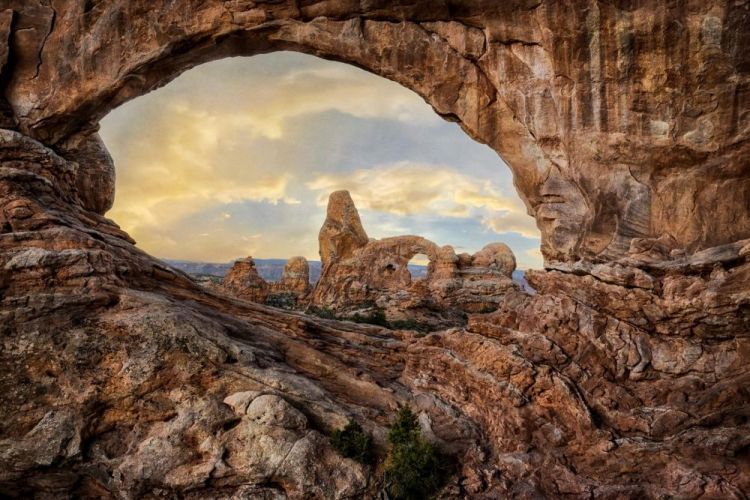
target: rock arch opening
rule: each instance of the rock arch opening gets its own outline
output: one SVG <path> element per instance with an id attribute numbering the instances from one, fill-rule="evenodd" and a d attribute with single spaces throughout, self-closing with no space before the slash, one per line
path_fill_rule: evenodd
<path id="1" fill-rule="evenodd" d="M 538 219 L 542 235 L 541 250 L 551 267 L 587 267 L 590 262 L 658 262 L 747 238 L 750 232 L 746 201 L 750 188 L 742 181 L 747 175 L 746 154 L 747 118 L 744 107 L 746 61 L 738 55 L 745 38 L 740 29 L 721 42 L 727 45 L 717 52 L 716 36 L 704 36 L 701 25 L 732 31 L 736 24 L 723 25 L 715 13 L 696 12 L 695 27 L 665 36 L 657 47 L 647 45 L 631 59 L 631 39 L 614 32 L 606 37 L 574 37 L 569 27 L 581 22 L 580 9 L 571 5 L 525 9 L 515 2 L 489 8 L 481 1 L 456 9 L 449 3 L 421 2 L 374 8 L 320 1 L 303 5 L 292 2 L 257 3 L 209 1 L 196 4 L 181 0 L 160 6 L 135 6 L 123 13 L 117 3 L 100 3 L 88 10 L 81 1 L 64 9 L 65 23 L 57 24 L 54 8 L 14 3 L 2 18 L 13 20 L 15 14 L 34 30 L 22 35 L 10 21 L 3 24 L 3 34 L 14 33 L 11 64 L 1 65 L 8 74 L 5 95 L 12 128 L 60 152 L 63 157 L 80 165 L 74 178 L 79 202 L 92 211 L 102 213 L 112 204 L 112 166 L 94 130 L 110 109 L 167 83 L 194 65 L 232 56 L 245 56 L 292 50 L 354 65 L 395 81 L 421 95 L 439 115 L 459 123 L 466 133 L 499 153 L 514 172 L 514 183 L 529 213 Z M 670 82 L 663 87 L 649 87 L 647 98 L 635 111 L 625 103 L 641 102 L 641 87 L 620 84 L 635 75 L 654 71 L 652 81 Z M 599 31 L 601 22 L 632 17 L 630 10 L 612 4 L 594 14 L 586 31 Z M 714 54 L 723 69 L 713 94 L 699 82 Z M 696 35 L 702 38 L 684 88 L 684 64 L 678 61 Z M 609 71 L 603 72 L 603 52 L 618 47 Z M 655 51 L 666 56 L 667 65 L 656 69 L 648 62 Z M 655 6 L 645 10 L 669 17 L 669 7 Z M 693 106 L 710 95 L 722 95 L 703 106 Z M 152 27 L 148 30 L 128 28 L 143 21 Z M 696 208 L 686 209 L 684 199 L 696 199 Z M 738 9 L 726 9 L 727 16 L 740 16 Z M 719 232 L 712 230 L 718 223 L 727 229 Z M 738 186 L 733 190 L 713 187 Z"/>
<path id="2" fill-rule="evenodd" d="M 409 273 L 411 282 L 428 279 L 429 275 L 434 264 L 426 254 L 422 253 L 417 253 L 407 261 L 406 269 Z"/>
<path id="3" fill-rule="evenodd" d="M 311 261 L 311 277 L 319 270 L 317 232 L 325 216 L 325 203 L 330 192 L 345 188 L 352 193 L 372 235 L 379 238 L 405 234 L 419 234 L 441 243 L 459 244 L 475 251 L 491 241 L 507 241 L 522 257 L 539 247 L 539 233 L 512 185 L 512 176 L 492 150 L 472 140 L 455 125 L 445 121 L 417 95 L 398 84 L 351 66 L 293 52 L 277 52 L 246 58 L 229 58 L 199 66 L 157 91 L 122 105 L 102 121 L 101 135 L 117 164 L 117 194 L 114 208 L 108 213 L 147 251 L 159 257 L 182 261 L 222 263 L 251 255 L 257 259 L 284 259 L 299 254 Z M 275 274 L 265 274 L 266 266 L 256 262 L 259 272 L 269 281 L 279 280 L 283 263 L 279 263 Z M 523 257 L 524 267 L 541 267 L 538 256 Z"/>

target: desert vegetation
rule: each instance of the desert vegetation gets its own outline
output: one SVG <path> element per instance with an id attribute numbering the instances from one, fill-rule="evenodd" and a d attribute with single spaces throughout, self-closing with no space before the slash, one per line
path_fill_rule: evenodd
<path id="1" fill-rule="evenodd" d="M 407 406 L 400 408 L 394 419 L 388 434 L 388 452 L 382 464 L 377 462 L 373 439 L 358 423 L 352 420 L 342 429 L 334 430 L 330 436 L 332 445 L 342 456 L 356 460 L 362 464 L 377 466 L 382 471 L 379 478 L 383 488 L 390 498 L 401 500 L 420 500 L 432 497 L 445 485 L 453 470 L 451 457 L 442 451 L 434 444 L 428 441 L 422 434 L 417 415 Z"/>

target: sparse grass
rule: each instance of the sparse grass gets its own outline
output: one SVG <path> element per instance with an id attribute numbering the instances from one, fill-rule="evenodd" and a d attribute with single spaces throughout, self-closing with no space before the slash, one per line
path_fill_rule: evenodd
<path id="1" fill-rule="evenodd" d="M 386 317 L 384 309 L 376 309 L 367 316 L 363 316 L 358 313 L 351 317 L 350 320 L 357 323 L 363 323 L 381 326 L 386 328 L 390 328 L 390 325 Z"/>
<path id="2" fill-rule="evenodd" d="M 333 310 L 325 307 L 319 307 L 311 305 L 305 311 L 305 313 L 319 317 L 323 319 L 328 319 L 335 320 L 339 319 Z"/>
<path id="3" fill-rule="evenodd" d="M 295 308 L 296 304 L 296 294 L 286 292 L 284 293 L 271 294 L 266 298 L 265 304 L 273 307 L 290 310 Z"/>
<path id="4" fill-rule="evenodd" d="M 413 330 L 420 332 L 427 333 L 435 330 L 435 327 L 431 325 L 426 323 L 420 322 L 412 318 L 402 320 L 394 320 L 389 323 L 392 329 Z"/>

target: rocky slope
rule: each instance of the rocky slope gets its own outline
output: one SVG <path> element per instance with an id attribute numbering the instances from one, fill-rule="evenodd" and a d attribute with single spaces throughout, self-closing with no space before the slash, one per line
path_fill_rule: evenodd
<path id="1" fill-rule="evenodd" d="M 354 417 L 383 445 L 384 428 L 399 403 L 416 408 L 426 434 L 456 455 L 460 468 L 441 495 L 456 498 L 746 498 L 750 489 L 750 396 L 747 389 L 750 354 L 750 141 L 750 8 L 746 2 L 483 1 L 232 1 L 6 0 L 0 10 L 0 495 L 13 497 L 156 498 L 369 498 L 379 489 L 374 472 L 333 453 L 324 433 Z M 361 66 L 416 90 L 440 113 L 501 154 L 513 170 L 518 191 L 542 230 L 547 270 L 528 274 L 536 293 L 508 292 L 496 313 L 469 318 L 468 327 L 422 335 L 306 317 L 213 293 L 137 249 L 127 235 L 102 215 L 113 202 L 114 165 L 95 132 L 98 120 L 114 107 L 172 79 L 188 67 L 217 57 L 295 49 Z"/>

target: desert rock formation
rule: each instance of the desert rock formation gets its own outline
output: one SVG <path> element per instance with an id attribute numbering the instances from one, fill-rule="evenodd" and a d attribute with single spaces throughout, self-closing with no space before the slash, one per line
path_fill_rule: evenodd
<path id="1" fill-rule="evenodd" d="M 312 305 L 335 311 L 344 316 L 371 314 L 373 310 L 384 310 L 386 319 L 400 321 L 413 320 L 430 327 L 464 324 L 465 313 L 494 311 L 505 293 L 518 287 L 511 280 L 515 268 L 515 258 L 510 248 L 501 243 L 492 243 L 473 255 L 463 254 L 457 255 L 451 246 L 440 247 L 427 239 L 417 236 L 402 236 L 366 241 L 362 238 L 356 239 L 351 235 L 365 235 L 357 210 L 348 191 L 338 191 L 330 195 L 327 210 L 328 215 L 319 235 L 320 252 L 323 265 L 321 277 L 312 293 Z M 425 255 L 429 261 L 426 278 L 413 280 L 407 265 L 418 254 Z M 335 247 L 346 251 L 331 251 Z"/>
<path id="2" fill-rule="evenodd" d="M 335 191 L 329 197 L 329 202 L 327 206 L 327 215 L 319 234 L 319 251 L 323 268 L 330 264 L 331 262 L 348 258 L 358 249 L 363 247 L 368 243 L 369 239 L 362 225 L 358 212 L 348 191 Z"/>
<path id="3" fill-rule="evenodd" d="M 268 283 L 258 274 L 253 257 L 245 257 L 247 258 L 238 259 L 226 275 L 222 281 L 222 287 L 233 295 L 253 302 L 264 303 L 269 295 L 270 288 Z"/>
<path id="4" fill-rule="evenodd" d="M 309 293 L 311 288 L 310 281 L 310 270 L 308 262 L 304 257 L 298 256 L 289 259 L 286 264 L 280 281 L 272 285 L 272 290 L 277 293 L 289 293 L 293 294 L 300 300 L 304 299 Z"/>
<path id="5" fill-rule="evenodd" d="M 510 248 L 502 243 L 490 243 L 474 255 L 465 254 L 457 255 L 451 246 L 440 247 L 427 239 L 417 236 L 401 236 L 369 241 L 349 191 L 335 191 L 329 197 L 326 219 L 319 233 L 319 249 L 323 265 L 321 277 L 311 292 L 308 261 L 302 257 L 293 257 L 287 262 L 281 280 L 275 283 L 267 283 L 259 274 L 251 257 L 238 260 L 224 278 L 221 288 L 237 298 L 292 309 L 313 305 L 312 311 L 326 311 L 341 318 L 357 317 L 362 321 L 382 311 L 384 318 L 380 321 L 393 321 L 398 325 L 435 329 L 466 324 L 466 313 L 490 312 L 496 310 L 506 292 L 517 289 L 511 278 L 516 266 L 515 258 Z M 426 278 L 413 279 L 407 264 L 418 254 L 424 254 L 429 260 Z"/>
<path id="6" fill-rule="evenodd" d="M 275 2 L 226 1 L 134 3 L 72 1 L 56 8 L 40 0 L 8 0 L 3 11 L 0 38 L 10 43 L 4 53 L 5 99 L 20 132 L 66 153 L 66 157 L 82 164 L 79 185 L 99 185 L 99 196 L 112 196 L 102 163 L 86 161 L 94 147 L 74 146 L 99 141 L 92 129 L 111 108 L 170 80 L 192 65 L 221 57 L 291 49 L 351 63 L 397 81 L 423 96 L 441 115 L 459 122 L 469 135 L 497 150 L 514 171 L 516 187 L 542 230 L 544 255 L 550 260 L 618 259 L 658 240 L 665 250 L 693 252 L 745 238 L 750 231 L 746 205 L 748 195 L 746 138 L 750 130 L 747 113 L 747 13 L 744 4 L 717 0 L 692 4 L 637 4 L 576 0 L 564 3 L 515 0 L 499 4 L 470 0 L 455 5 L 444 0 L 361 5 L 349 1 Z M 87 201 L 86 207 L 100 213 L 112 200 Z M 681 200 L 690 195 L 691 208 Z"/>
<path id="7" fill-rule="evenodd" d="M 0 495 L 15 497 L 267 497 L 369 498 L 379 489 L 372 473 L 332 452 L 324 434 L 355 417 L 381 445 L 391 414 L 400 403 L 413 405 L 427 434 L 457 456 L 459 469 L 442 494 L 449 498 L 746 498 L 750 491 L 748 366 L 750 355 L 750 10 L 746 2 L 483 1 L 227 1 L 5 0 L 0 9 Z M 95 132 L 99 121 L 112 108 L 165 83 L 192 66 L 215 58 L 293 49 L 357 65 L 398 82 L 422 95 L 437 112 L 498 152 L 511 167 L 518 192 L 542 230 L 546 269 L 527 276 L 537 293 L 507 292 L 493 314 L 471 316 L 467 327 L 423 335 L 307 317 L 215 294 L 134 247 L 132 239 L 102 214 L 112 204 L 114 167 Z M 352 246 L 342 241 L 329 255 L 342 259 Z M 360 243 L 364 233 L 347 236 Z"/>
<path id="8" fill-rule="evenodd" d="M 310 276 L 309 265 L 305 257 L 292 257 L 286 264 L 280 281 L 268 283 L 258 274 L 253 257 L 248 257 L 237 260 L 222 281 L 220 289 L 238 298 L 262 304 L 278 305 L 291 308 L 304 304 L 310 292 Z"/>

